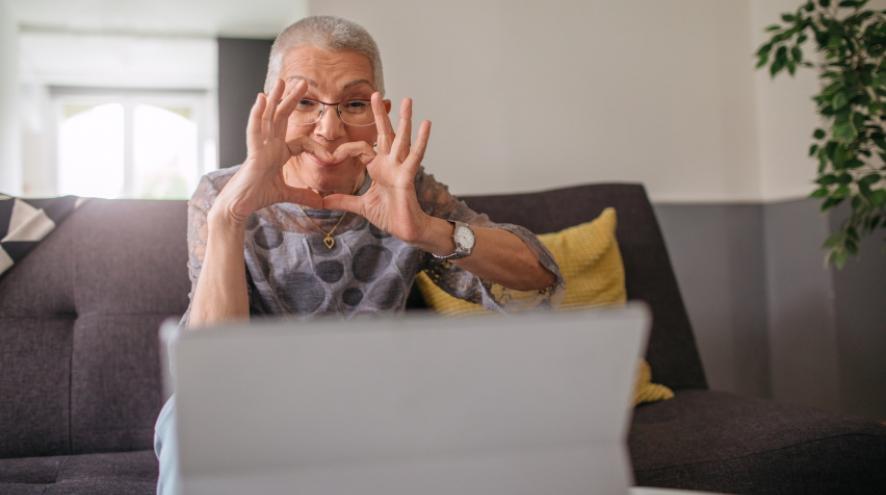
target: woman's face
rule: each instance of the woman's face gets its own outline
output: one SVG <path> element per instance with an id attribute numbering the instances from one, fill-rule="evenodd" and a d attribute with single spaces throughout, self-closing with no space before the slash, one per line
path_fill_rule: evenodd
<path id="1" fill-rule="evenodd" d="M 286 83 L 287 93 L 300 78 L 309 83 L 305 98 L 326 102 L 338 102 L 355 99 L 369 99 L 376 90 L 373 85 L 373 69 L 369 59 L 361 54 L 349 51 L 332 51 L 309 45 L 302 45 L 288 51 L 284 56 L 280 76 Z M 287 165 L 292 173 L 290 177 L 301 184 L 292 185 L 312 188 L 323 194 L 335 192 L 350 193 L 358 186 L 357 182 L 362 179 L 365 167 L 355 156 L 338 163 L 323 163 L 312 154 L 306 152 L 292 157 Z M 357 127 L 343 124 L 333 107 L 327 107 L 319 121 L 310 125 L 296 125 L 294 118 L 290 120 L 287 132 L 287 141 L 297 137 L 308 136 L 331 153 L 339 146 L 347 142 L 362 141 L 372 144 L 376 141 L 376 126 Z M 385 99 L 385 109 L 390 112 L 390 101 Z"/>

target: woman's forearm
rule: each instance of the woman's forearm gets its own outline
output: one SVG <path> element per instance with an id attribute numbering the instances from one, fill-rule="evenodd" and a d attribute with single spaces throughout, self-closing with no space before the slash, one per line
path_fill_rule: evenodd
<path id="1" fill-rule="evenodd" d="M 249 319 L 249 306 L 243 249 L 245 234 L 245 228 L 241 225 L 226 220 L 220 216 L 210 214 L 208 221 L 208 236 L 203 263 L 192 299 L 188 327 L 194 328 L 228 321 Z"/>
<path id="2" fill-rule="evenodd" d="M 555 275 L 542 266 L 533 252 L 521 239 L 512 233 L 502 229 L 481 227 L 472 225 L 471 229 L 475 232 L 475 245 L 470 256 L 452 262 L 481 278 L 495 282 L 511 289 L 522 290 L 539 290 L 552 286 L 556 280 Z M 423 249 L 437 255 L 445 255 L 454 251 L 455 247 L 452 237 L 453 227 L 451 223 L 445 220 L 433 217 L 429 223 L 423 241 L 417 245 Z"/>

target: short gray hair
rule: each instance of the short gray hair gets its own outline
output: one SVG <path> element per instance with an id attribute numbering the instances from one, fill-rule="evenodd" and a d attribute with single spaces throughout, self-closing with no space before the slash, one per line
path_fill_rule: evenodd
<path id="1" fill-rule="evenodd" d="M 289 26 L 277 36 L 271 48 L 265 85 L 265 93 L 270 92 L 275 81 L 279 78 L 284 56 L 288 51 L 299 45 L 311 45 L 330 50 L 345 50 L 357 52 L 367 57 L 372 65 L 375 89 L 384 95 L 384 82 L 381 58 L 377 45 L 365 28 L 349 20 L 332 16 L 310 16 L 302 19 Z"/>

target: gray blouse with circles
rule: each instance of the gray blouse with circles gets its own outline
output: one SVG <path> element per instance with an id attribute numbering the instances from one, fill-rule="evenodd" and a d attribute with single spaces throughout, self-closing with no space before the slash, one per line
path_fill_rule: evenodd
<path id="1" fill-rule="evenodd" d="M 366 313 L 399 312 L 404 309 L 409 291 L 418 273 L 424 269 L 434 282 L 451 295 L 499 311 L 550 305 L 562 295 L 563 280 L 558 267 L 550 253 L 531 232 L 521 226 L 494 223 L 485 215 L 473 211 L 464 203 L 449 193 L 448 188 L 422 169 L 416 174 L 415 186 L 421 207 L 427 214 L 480 226 L 505 229 L 521 238 L 538 258 L 542 265 L 557 276 L 553 286 L 531 293 L 507 289 L 482 279 L 448 262 L 443 261 L 380 230 L 361 217 L 348 213 L 334 233 L 335 245 L 331 250 L 323 243 L 324 235 L 317 226 L 329 231 L 341 218 L 342 212 L 304 208 L 290 203 L 279 203 L 257 211 L 248 220 L 244 246 L 245 267 L 251 315 L 287 315 L 299 317 L 338 315 L 347 318 Z M 237 170 L 239 166 L 217 170 L 204 175 L 188 204 L 188 267 L 192 297 L 202 265 L 207 239 L 207 214 L 218 193 Z M 371 181 L 368 176 L 357 194 L 365 193 Z M 187 325 L 190 307 L 182 318 L 182 325 Z"/>

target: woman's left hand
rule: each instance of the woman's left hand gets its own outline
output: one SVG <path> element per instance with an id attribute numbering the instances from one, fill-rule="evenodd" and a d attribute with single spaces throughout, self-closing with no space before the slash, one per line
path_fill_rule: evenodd
<path id="1" fill-rule="evenodd" d="M 367 170 L 372 180 L 370 187 L 363 195 L 333 194 L 323 198 L 323 208 L 348 211 L 362 216 L 377 227 L 408 243 L 414 244 L 421 243 L 431 218 L 421 208 L 417 198 L 414 181 L 428 143 L 431 125 L 429 121 L 422 121 L 415 144 L 411 143 L 412 99 L 406 98 L 401 102 L 400 119 L 396 136 L 385 110 L 379 93 L 374 93 L 370 99 L 377 130 L 377 147 L 374 157 L 363 147 L 343 145 L 333 155 L 357 153 L 364 159 L 372 158 L 367 165 Z"/>

